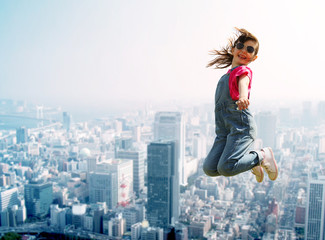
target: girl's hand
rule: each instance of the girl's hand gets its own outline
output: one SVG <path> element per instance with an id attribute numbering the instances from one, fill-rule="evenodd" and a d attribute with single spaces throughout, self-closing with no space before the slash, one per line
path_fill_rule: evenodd
<path id="1" fill-rule="evenodd" d="M 242 110 L 247 109 L 250 103 L 248 98 L 242 97 L 241 99 L 240 97 L 238 101 L 236 101 L 237 107 L 238 105 L 238 110 Z"/>

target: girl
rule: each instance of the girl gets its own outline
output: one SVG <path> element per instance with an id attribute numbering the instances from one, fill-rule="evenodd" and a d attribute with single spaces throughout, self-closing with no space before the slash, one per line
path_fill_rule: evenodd
<path id="1" fill-rule="evenodd" d="M 230 39 L 228 46 L 219 51 L 215 50 L 211 53 L 217 56 L 209 63 L 207 67 L 215 66 L 216 69 L 231 67 L 227 74 L 223 75 L 218 83 L 215 95 L 215 111 L 216 137 L 212 148 L 204 162 L 203 167 L 204 172 L 209 176 L 233 176 L 249 170 L 255 175 L 257 182 L 262 182 L 264 177 L 263 168 L 271 180 L 275 180 L 278 175 L 278 168 L 271 148 L 264 148 L 259 151 L 248 151 L 256 137 L 256 124 L 248 108 L 251 87 L 252 73 L 251 69 L 246 66 L 256 60 L 259 47 L 259 43 L 256 37 L 246 30 L 235 28 L 238 32 L 237 39 Z"/>

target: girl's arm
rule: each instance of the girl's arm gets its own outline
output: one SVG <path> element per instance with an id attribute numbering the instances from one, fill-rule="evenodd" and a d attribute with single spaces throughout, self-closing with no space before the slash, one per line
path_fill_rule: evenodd
<path id="1" fill-rule="evenodd" d="M 241 110 L 247 109 L 250 103 L 249 104 L 248 93 L 248 88 L 250 80 L 248 76 L 247 75 L 243 75 L 239 77 L 238 84 L 239 96 L 239 100 L 235 103 L 238 105 L 238 109 Z"/>

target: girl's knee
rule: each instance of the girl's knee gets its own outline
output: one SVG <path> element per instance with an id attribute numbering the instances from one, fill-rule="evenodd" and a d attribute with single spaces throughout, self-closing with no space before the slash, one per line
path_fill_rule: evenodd
<path id="1" fill-rule="evenodd" d="M 204 164 L 203 165 L 203 169 L 204 173 L 208 176 L 215 177 L 213 176 L 218 176 L 221 175 L 217 172 L 219 171 L 213 170 L 210 168 L 206 166 L 208 165 Z"/>
<path id="2" fill-rule="evenodd" d="M 226 176 L 227 177 L 232 176 L 234 175 L 232 171 L 233 169 L 232 167 L 225 165 L 219 165 L 218 167 L 218 171 L 222 176 Z"/>

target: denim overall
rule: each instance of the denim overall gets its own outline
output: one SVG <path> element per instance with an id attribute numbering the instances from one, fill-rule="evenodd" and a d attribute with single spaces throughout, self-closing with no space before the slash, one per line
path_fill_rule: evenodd
<path id="1" fill-rule="evenodd" d="M 256 137 L 256 125 L 252 115 L 248 109 L 242 110 L 237 110 L 237 106 L 234 100 L 230 97 L 229 86 L 229 72 L 221 77 L 218 83 L 215 95 L 215 113 L 216 137 L 213 146 L 204 162 L 203 167 L 204 172 L 209 176 L 233 176 L 249 170 L 258 165 L 262 158 L 261 153 L 254 151 L 249 151 Z"/>

